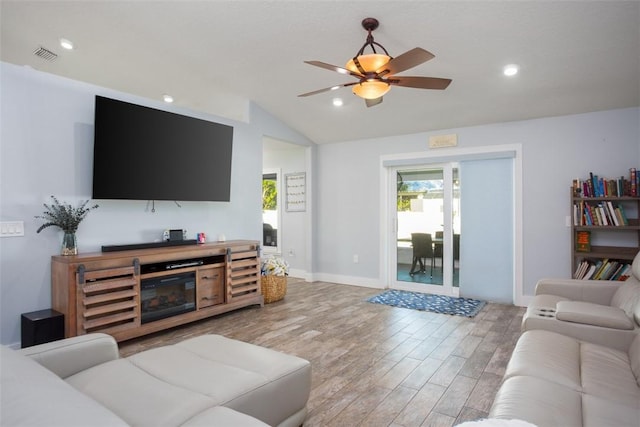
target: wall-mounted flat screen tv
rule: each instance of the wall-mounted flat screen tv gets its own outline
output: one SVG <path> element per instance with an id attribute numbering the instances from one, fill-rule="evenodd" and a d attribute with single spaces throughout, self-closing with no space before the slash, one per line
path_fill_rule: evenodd
<path id="1" fill-rule="evenodd" d="M 163 200 L 180 201 L 230 201 L 230 195 L 233 127 L 195 118 L 133 104 L 96 95 L 95 108 L 95 128 L 93 176 L 93 199 Z"/>

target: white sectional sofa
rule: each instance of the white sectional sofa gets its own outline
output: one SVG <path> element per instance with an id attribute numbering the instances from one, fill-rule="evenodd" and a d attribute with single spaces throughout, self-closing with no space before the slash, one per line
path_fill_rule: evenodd
<path id="1" fill-rule="evenodd" d="M 1 346 L 1 366 L 0 425 L 5 426 L 231 426 L 300 426 L 304 422 L 311 383 L 311 369 L 308 361 L 268 349 L 215 335 L 206 335 L 186 340 L 178 344 L 145 351 L 126 358 L 119 358 L 117 344 L 113 338 L 104 334 L 89 334 L 15 351 Z"/>
<path id="2" fill-rule="evenodd" d="M 522 325 L 523 332 L 510 359 L 503 381 L 490 410 L 490 418 L 523 420 L 537 426 L 640 427 L 640 253 L 633 260 L 632 275 L 624 282 L 542 279 L 536 286 L 536 295 L 525 313 Z"/>
<path id="3" fill-rule="evenodd" d="M 490 412 L 490 418 L 524 420 L 539 427 L 554 426 L 570 427 L 575 426 L 598 427 L 640 427 L 640 335 L 636 336 L 626 351 L 611 348 L 587 342 L 545 330 L 524 331 L 516 346 L 505 373 L 504 380 L 497 394 Z"/>
<path id="4" fill-rule="evenodd" d="M 561 279 L 543 279 L 537 283 L 533 300 L 531 301 L 523 318 L 522 331 L 542 329 L 557 332 L 586 341 L 624 350 L 628 348 L 631 342 L 640 331 L 640 252 L 635 258 L 632 265 L 632 274 L 625 282 L 589 280 Z"/>

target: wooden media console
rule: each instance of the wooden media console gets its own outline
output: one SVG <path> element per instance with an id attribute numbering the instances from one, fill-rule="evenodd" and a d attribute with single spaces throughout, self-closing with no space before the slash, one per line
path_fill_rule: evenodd
<path id="1" fill-rule="evenodd" d="M 225 242 L 82 254 L 75 256 L 52 256 L 52 308 L 65 315 L 65 336 L 70 337 L 93 332 L 102 332 L 112 335 L 119 342 L 252 305 L 263 305 L 261 286 L 259 242 L 239 240 Z"/>

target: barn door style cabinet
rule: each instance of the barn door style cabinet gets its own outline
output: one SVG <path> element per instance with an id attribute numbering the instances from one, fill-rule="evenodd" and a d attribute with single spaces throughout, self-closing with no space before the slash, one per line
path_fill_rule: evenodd
<path id="1" fill-rule="evenodd" d="M 112 335 L 119 342 L 252 305 L 264 305 L 261 290 L 259 247 L 258 241 L 231 241 L 226 242 L 183 246 L 176 246 L 52 257 L 52 308 L 65 314 L 65 336 L 70 337 L 95 332 L 102 332 Z"/>

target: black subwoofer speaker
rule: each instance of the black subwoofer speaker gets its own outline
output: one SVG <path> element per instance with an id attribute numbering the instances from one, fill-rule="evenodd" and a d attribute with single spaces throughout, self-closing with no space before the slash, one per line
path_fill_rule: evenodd
<path id="1" fill-rule="evenodd" d="M 27 313 L 21 314 L 21 347 L 23 348 L 57 340 L 64 338 L 64 315 L 58 311 L 48 309 Z"/>

